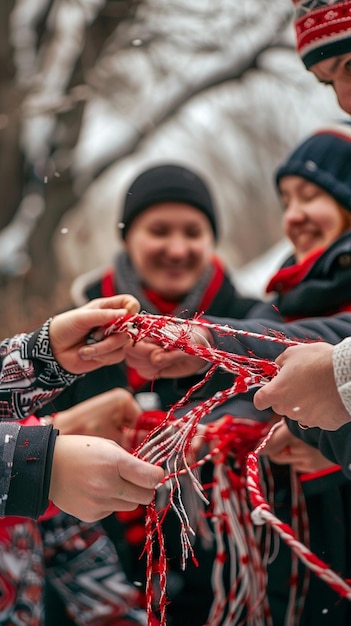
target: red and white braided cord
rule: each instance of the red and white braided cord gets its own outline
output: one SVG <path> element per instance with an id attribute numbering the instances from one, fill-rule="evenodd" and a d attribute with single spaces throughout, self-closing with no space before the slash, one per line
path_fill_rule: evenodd
<path id="1" fill-rule="evenodd" d="M 259 444 L 254 451 L 249 453 L 247 457 L 247 487 L 252 508 L 251 516 L 256 525 L 267 523 L 277 532 L 284 541 L 297 555 L 302 562 L 341 596 L 351 600 L 351 586 L 331 569 L 320 559 L 309 550 L 304 544 L 297 540 L 294 530 L 288 525 L 282 522 L 271 512 L 269 504 L 264 497 L 260 486 L 259 471 L 259 455 L 262 451 L 272 435 L 275 429 L 279 427 L 280 423 L 274 425 L 266 436 Z"/>
<path id="2" fill-rule="evenodd" d="M 169 505 L 177 514 L 180 520 L 184 567 L 189 554 L 194 558 L 191 539 L 194 532 L 189 523 L 188 515 L 182 503 L 180 477 L 184 472 L 190 477 L 195 491 L 206 502 L 203 488 L 197 477 L 196 471 L 206 460 L 213 459 L 219 452 L 228 451 L 229 438 L 223 445 L 216 448 L 199 461 L 189 464 L 188 457 L 191 441 L 202 418 L 218 406 L 237 394 L 248 391 L 252 385 L 256 385 L 272 378 L 279 369 L 274 362 L 264 359 L 229 353 L 207 345 L 199 345 L 193 341 L 192 333 L 196 327 L 202 327 L 223 335 L 251 337 L 288 346 L 301 343 L 277 333 L 270 335 L 237 330 L 229 326 L 208 323 L 198 317 L 188 320 L 173 317 L 140 314 L 119 318 L 104 331 L 106 335 L 116 332 L 127 332 L 136 343 L 147 336 L 166 349 L 179 349 L 190 355 L 200 357 L 213 365 L 200 382 L 189 390 L 184 398 L 169 411 L 162 423 L 156 426 L 135 452 L 140 458 L 165 467 L 167 475 L 163 482 L 169 488 Z M 280 536 L 303 563 L 341 596 L 351 600 L 351 587 L 297 539 L 295 531 L 288 525 L 281 522 L 273 513 L 260 488 L 259 456 L 278 424 L 277 423 L 253 451 L 248 453 L 246 463 L 246 487 L 252 508 L 251 517 L 255 525 L 267 524 Z M 157 514 L 154 503 L 148 507 L 147 524 L 148 580 L 151 580 L 152 544 L 155 534 L 161 547 L 160 578 L 160 588 L 161 626 L 166 625 L 166 560 L 161 535 L 162 517 L 166 511 Z M 245 498 L 238 499 L 239 492 L 224 486 L 228 478 L 223 468 L 215 470 L 214 491 L 219 490 L 214 500 L 223 507 L 220 516 L 214 507 L 214 515 L 217 543 L 220 548 L 223 519 L 230 520 L 232 511 L 242 507 Z M 195 389 L 204 384 L 218 367 L 234 375 L 235 379 L 230 388 L 216 392 L 212 397 L 192 408 L 181 418 L 174 419 L 174 413 L 180 407 L 185 405 Z M 217 596 L 208 622 L 212 626 L 219 624 L 223 605 L 229 606 L 225 625 L 232 623 L 239 610 L 247 603 L 249 614 L 245 624 L 255 624 L 255 616 L 250 623 L 250 616 L 256 607 L 241 596 L 246 586 L 236 591 L 236 580 L 232 580 L 233 588 L 230 597 Z M 236 541 L 236 549 L 250 576 L 250 565 L 255 568 L 259 562 L 256 540 L 249 536 L 242 543 Z M 256 593 L 252 595 L 261 601 L 264 596 L 265 579 L 261 576 L 262 567 L 258 567 L 259 576 L 250 577 L 249 584 L 257 583 Z M 231 518 L 231 532 L 237 536 L 243 531 Z M 249 556 L 243 546 L 251 542 L 251 548 Z M 220 574 L 216 563 L 213 572 L 214 579 Z M 265 609 L 265 616 L 269 624 L 269 610 Z M 213 580 L 215 589 L 222 588 Z M 231 493 L 223 499 L 223 491 Z M 249 564 L 248 558 L 252 558 L 253 562 Z M 148 608 L 151 612 L 151 603 Z"/>

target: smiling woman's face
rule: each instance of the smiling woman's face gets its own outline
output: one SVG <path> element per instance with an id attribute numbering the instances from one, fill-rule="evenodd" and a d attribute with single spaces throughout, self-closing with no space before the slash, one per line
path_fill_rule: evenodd
<path id="1" fill-rule="evenodd" d="M 134 267 L 145 286 L 153 290 L 163 297 L 172 300 L 179 300 L 192 290 L 203 273 L 210 263 L 214 248 L 214 235 L 209 221 L 202 211 L 189 205 L 177 202 L 167 202 L 150 207 L 134 219 L 127 233 L 125 243 L 127 251 Z"/>
<path id="2" fill-rule="evenodd" d="M 328 248 L 343 232 L 351 227 L 351 213 L 340 206 L 335 199 L 320 187 L 302 177 L 289 175 L 282 178 L 279 182 L 279 188 L 284 209 L 283 220 L 283 230 L 294 246 L 296 261 L 301 261 L 310 253 L 320 248 Z"/>

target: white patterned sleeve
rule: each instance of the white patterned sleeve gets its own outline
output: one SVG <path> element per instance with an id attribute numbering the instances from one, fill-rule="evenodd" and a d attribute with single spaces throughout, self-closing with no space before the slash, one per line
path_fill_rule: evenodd
<path id="1" fill-rule="evenodd" d="M 351 416 L 351 337 L 348 337 L 341 342 L 334 346 L 333 355 L 334 376 L 339 394 L 346 409 Z"/>
<path id="2" fill-rule="evenodd" d="M 36 519 L 44 512 L 48 504 L 49 485 L 56 432 L 51 426 L 21 426 L 21 420 L 33 413 L 58 395 L 64 389 L 78 377 L 63 370 L 56 361 L 52 353 L 49 336 L 50 319 L 42 327 L 30 334 L 19 334 L 0 343 L 0 518 L 6 515 L 19 515 Z"/>
<path id="3" fill-rule="evenodd" d="M 0 343 L 0 420 L 8 420 L 14 418 L 23 419 L 47 403 L 59 394 L 62 389 L 72 383 L 78 377 L 62 369 L 56 361 L 52 353 L 49 338 L 49 331 L 50 319 L 34 333 L 17 335 Z"/>

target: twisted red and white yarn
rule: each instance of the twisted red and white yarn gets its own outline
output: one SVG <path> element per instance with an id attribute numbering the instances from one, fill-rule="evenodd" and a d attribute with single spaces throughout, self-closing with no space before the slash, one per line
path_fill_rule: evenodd
<path id="1" fill-rule="evenodd" d="M 180 476 L 185 473 L 189 476 L 194 489 L 201 499 L 207 503 L 206 495 L 197 475 L 197 469 L 206 461 L 212 459 L 214 463 L 213 498 L 213 517 L 218 553 L 213 570 L 213 584 L 215 599 L 207 624 L 213 626 L 234 624 L 244 607 L 248 611 L 244 624 L 255 626 L 262 623 L 262 615 L 257 619 L 257 609 L 263 602 L 265 622 L 270 625 L 269 607 L 265 604 L 265 575 L 256 537 L 247 519 L 251 519 L 257 527 L 264 523 L 277 533 L 303 563 L 341 596 L 351 600 L 351 587 L 296 538 L 296 530 L 281 521 L 273 514 L 260 486 L 259 456 L 279 423 L 262 439 L 263 432 L 257 433 L 246 459 L 246 479 L 234 475 L 225 460 L 235 442 L 235 436 L 242 444 L 247 436 L 247 431 L 241 438 L 233 434 L 227 423 L 225 434 L 218 431 L 220 443 L 200 461 L 189 463 L 188 459 L 192 440 L 203 417 L 230 398 L 270 379 L 277 373 L 278 367 L 273 361 L 229 353 L 206 345 L 198 345 L 192 341 L 192 332 L 198 325 L 218 333 L 251 337 L 288 346 L 300 343 L 278 334 L 269 335 L 252 333 L 206 322 L 199 317 L 189 320 L 171 317 L 139 314 L 119 319 L 105 330 L 106 335 L 116 332 L 127 332 L 136 342 L 146 337 L 152 338 L 166 349 L 181 349 L 187 354 L 200 357 L 213 364 L 201 382 L 190 389 L 181 401 L 172 407 L 162 422 L 155 427 L 135 452 L 142 459 L 164 466 L 167 475 L 163 483 L 169 489 L 169 503 L 165 510 L 156 512 L 155 503 L 148 507 L 146 550 L 148 554 L 148 582 L 152 575 L 152 546 L 156 537 L 160 548 L 160 602 L 161 626 L 166 625 L 166 558 L 161 530 L 163 517 L 170 507 L 175 511 L 180 519 L 183 568 L 189 555 L 195 560 L 191 540 L 195 531 L 191 526 L 182 499 Z M 179 407 L 184 406 L 195 390 L 210 378 L 217 366 L 236 376 L 231 387 L 221 391 L 190 409 L 183 417 L 175 419 L 174 414 Z M 238 565 L 231 575 L 231 587 L 229 595 L 225 594 L 222 582 L 223 529 L 233 541 L 229 543 L 232 561 Z M 149 616 L 152 608 L 151 596 L 152 592 L 150 585 L 147 590 Z M 295 597 L 293 594 L 287 611 L 292 614 Z M 252 509 L 250 514 L 247 508 L 246 499 L 247 492 Z M 293 558 L 294 572 L 297 577 L 297 560 Z M 215 433 L 216 425 L 209 425 L 209 432 Z M 215 461 L 217 454 L 221 454 L 221 463 Z M 223 621 L 224 605 L 227 612 Z M 240 587 L 236 586 L 240 578 Z"/>
<path id="2" fill-rule="evenodd" d="M 276 428 L 280 427 L 280 422 L 274 425 L 266 436 L 259 444 L 254 451 L 249 453 L 247 457 L 247 487 L 252 508 L 251 516 L 256 525 L 265 524 L 269 524 L 280 536 L 283 540 L 297 555 L 300 560 L 311 570 L 322 579 L 341 596 L 351 600 L 351 586 L 333 571 L 320 559 L 309 550 L 304 544 L 297 540 L 294 530 L 288 525 L 282 522 L 271 512 L 270 507 L 262 492 L 260 485 L 259 470 L 259 455 L 272 435 Z"/>

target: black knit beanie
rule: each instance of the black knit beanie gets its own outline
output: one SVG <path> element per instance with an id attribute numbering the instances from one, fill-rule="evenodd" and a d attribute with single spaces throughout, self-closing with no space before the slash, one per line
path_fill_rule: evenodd
<path id="1" fill-rule="evenodd" d="M 351 122 L 345 122 L 326 128 L 321 129 L 304 141 L 290 154 L 286 160 L 277 170 L 275 176 L 275 181 L 279 191 L 279 183 L 281 178 L 288 175 L 300 176 L 320 186 L 345 208 L 351 212 Z"/>
<path id="2" fill-rule="evenodd" d="M 164 202 L 172 201 L 185 203 L 198 209 L 209 219 L 215 238 L 217 238 L 217 229 L 216 212 L 210 191 L 206 183 L 201 179 L 199 175 L 182 166 L 171 164 L 165 164 L 148 169 L 141 173 L 131 184 L 126 194 L 125 201 L 119 225 L 124 240 L 133 220 L 146 209 L 153 205 Z"/>

